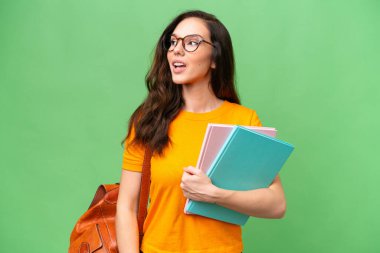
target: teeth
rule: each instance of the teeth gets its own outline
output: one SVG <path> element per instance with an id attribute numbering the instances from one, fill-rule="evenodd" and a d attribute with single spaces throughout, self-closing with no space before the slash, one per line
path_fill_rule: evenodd
<path id="1" fill-rule="evenodd" d="M 185 64 L 176 62 L 172 64 L 176 67 L 182 66 L 185 66 Z"/>

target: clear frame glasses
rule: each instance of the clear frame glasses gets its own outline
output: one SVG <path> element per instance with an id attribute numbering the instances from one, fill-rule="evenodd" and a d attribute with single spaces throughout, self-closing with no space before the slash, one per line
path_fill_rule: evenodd
<path id="1" fill-rule="evenodd" d="M 195 34 L 191 34 L 186 36 L 182 38 L 177 37 L 173 35 L 168 36 L 167 40 L 165 42 L 165 47 L 169 52 L 173 51 L 181 39 L 182 41 L 182 46 L 186 52 L 193 52 L 197 50 L 200 44 L 203 42 L 210 45 L 214 47 L 214 45 L 210 42 L 209 42 L 204 39 L 199 35 Z"/>

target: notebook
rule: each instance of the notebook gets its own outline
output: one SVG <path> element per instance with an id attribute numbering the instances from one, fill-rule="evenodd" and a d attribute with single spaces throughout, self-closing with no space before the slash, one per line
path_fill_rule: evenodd
<path id="1" fill-rule="evenodd" d="M 206 130 L 199 157 L 197 163 L 196 167 L 200 169 L 206 173 L 221 148 L 231 132 L 236 125 L 228 124 L 219 124 L 209 123 Z M 274 137 L 276 136 L 277 132 L 276 128 L 269 127 L 245 126 L 243 126 L 249 129 Z M 187 213 L 186 209 L 189 202 L 187 198 L 185 206 L 185 213 Z"/>
<path id="2" fill-rule="evenodd" d="M 272 136 L 269 136 L 247 128 L 239 126 L 233 126 L 226 139 L 223 139 L 221 147 L 217 151 L 209 167 L 205 166 L 209 163 L 208 150 L 212 157 L 215 152 L 214 147 L 209 146 L 222 136 L 212 134 L 213 128 L 211 125 L 211 132 L 205 135 L 203 151 L 199 160 L 200 165 L 207 175 L 217 187 L 233 190 L 249 190 L 268 187 L 272 182 L 292 152 L 294 147 L 290 144 L 272 137 L 275 133 L 272 128 Z M 185 207 L 185 212 L 189 214 L 196 214 L 230 223 L 241 225 L 245 224 L 249 216 L 215 204 L 189 200 Z M 220 140 L 216 142 L 220 144 Z"/>
<path id="3" fill-rule="evenodd" d="M 207 171 L 213 161 L 229 135 L 233 129 L 237 125 L 221 124 L 208 124 L 200 153 L 196 167 L 200 169 L 205 172 Z M 244 127 L 257 132 L 268 135 L 268 136 L 275 137 L 278 131 L 274 128 L 268 127 L 245 126 Z"/>

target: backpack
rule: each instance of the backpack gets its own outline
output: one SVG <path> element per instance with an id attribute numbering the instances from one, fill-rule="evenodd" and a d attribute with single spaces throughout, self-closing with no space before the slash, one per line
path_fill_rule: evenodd
<path id="1" fill-rule="evenodd" d="M 88 209 L 78 220 L 75 225 L 70 237 L 69 253 L 89 253 L 93 252 L 100 253 L 118 253 L 116 238 L 115 220 L 117 199 L 119 191 L 119 183 L 113 184 L 104 184 L 99 186 L 91 203 Z M 143 236 L 143 225 L 147 212 L 147 204 L 149 195 L 150 179 L 150 162 L 152 154 L 149 150 L 145 150 L 144 159 L 142 167 L 142 171 L 139 206 L 137 218 L 140 238 L 140 246 Z"/>

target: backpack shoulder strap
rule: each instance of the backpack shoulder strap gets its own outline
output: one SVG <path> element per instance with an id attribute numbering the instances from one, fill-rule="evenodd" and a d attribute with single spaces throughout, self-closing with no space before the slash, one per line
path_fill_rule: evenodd
<path id="1" fill-rule="evenodd" d="M 152 151 L 148 148 L 147 147 L 144 154 L 144 158 L 142 168 L 141 184 L 140 189 L 140 194 L 138 212 L 137 218 L 139 231 L 140 245 L 142 240 L 143 234 L 143 226 L 147 213 L 147 207 L 149 195 L 150 186 L 151 164 Z"/>

